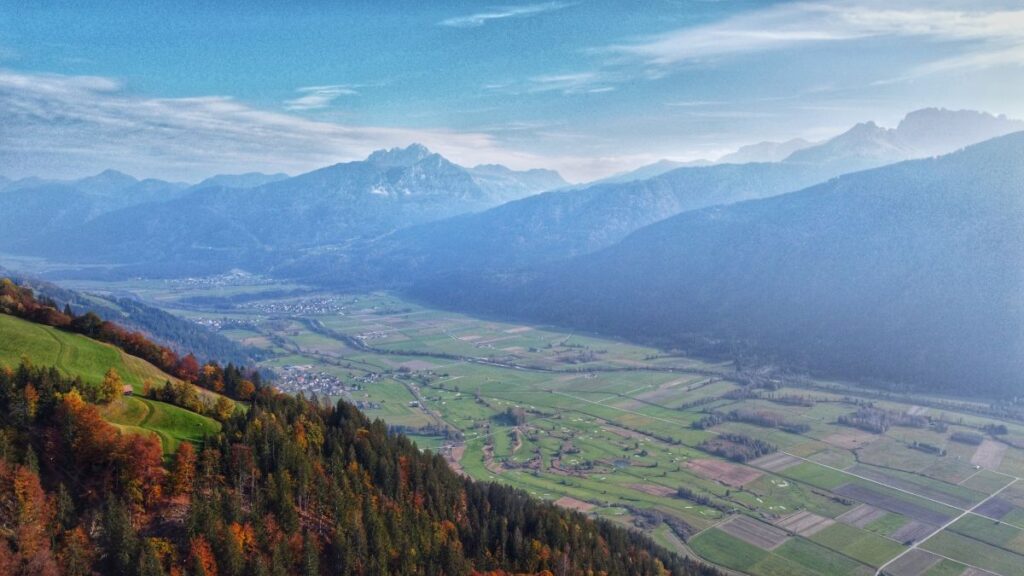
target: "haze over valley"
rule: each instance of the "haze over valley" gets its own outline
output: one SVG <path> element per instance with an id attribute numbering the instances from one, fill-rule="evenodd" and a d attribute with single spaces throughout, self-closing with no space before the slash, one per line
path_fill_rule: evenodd
<path id="1" fill-rule="evenodd" d="M 473 3 L 208 6 L 90 5 L 0 8 L 0 576 L 326 574 L 508 575 L 1024 575 L 1024 107 L 1024 12 L 1012 2 L 706 2 L 694 0 L 635 7 L 603 2 Z"/>

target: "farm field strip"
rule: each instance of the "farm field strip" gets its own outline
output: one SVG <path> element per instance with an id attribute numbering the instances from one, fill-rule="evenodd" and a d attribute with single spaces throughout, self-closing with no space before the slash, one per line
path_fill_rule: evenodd
<path id="1" fill-rule="evenodd" d="M 837 468 L 788 453 L 785 454 L 812 464 L 826 468 L 830 470 L 890 489 L 898 491 L 912 497 L 921 498 L 942 506 L 948 508 L 954 508 L 962 511 L 963 509 L 952 506 L 944 502 L 927 497 L 919 495 L 913 492 L 866 477 L 858 475 L 847 470 Z"/>
<path id="2" fill-rule="evenodd" d="M 1024 557 L 1003 550 L 973 539 L 954 533 L 944 531 L 939 533 L 927 543 L 932 548 L 927 548 L 928 551 L 941 557 L 969 566 L 964 574 L 996 574 L 1006 576 L 1024 576 Z"/>

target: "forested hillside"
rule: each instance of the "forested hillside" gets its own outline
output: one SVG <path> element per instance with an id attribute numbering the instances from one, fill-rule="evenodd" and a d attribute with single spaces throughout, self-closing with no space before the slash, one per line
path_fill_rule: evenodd
<path id="1" fill-rule="evenodd" d="M 102 416 L 122 399 L 104 392 L 108 382 L 97 385 L 27 361 L 0 369 L 0 574 L 83 576 L 96 573 L 126 575 L 303 575 L 620 574 L 714 574 L 712 570 L 658 548 L 642 535 L 537 501 L 517 489 L 474 482 L 454 474 L 442 457 L 420 450 L 405 437 L 390 435 L 383 421 L 372 422 L 346 402 L 329 407 L 262 386 L 251 395 L 249 407 L 224 417 L 221 430 L 193 443 L 183 443 L 165 460 L 156 435 L 122 433 Z M 7 309 L 26 317 L 59 318 L 60 312 L 9 286 L 1 298 Z"/>

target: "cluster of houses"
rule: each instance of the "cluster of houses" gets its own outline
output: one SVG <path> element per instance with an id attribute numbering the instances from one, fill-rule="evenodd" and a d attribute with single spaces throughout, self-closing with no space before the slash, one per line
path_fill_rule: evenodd
<path id="1" fill-rule="evenodd" d="M 317 296 L 304 298 L 274 301 L 258 301 L 244 305 L 245 309 L 268 315 L 283 315 L 306 316 L 334 314 L 338 314 L 344 311 L 346 306 L 351 303 L 351 299 L 345 299 L 333 296 Z"/>
<path id="2" fill-rule="evenodd" d="M 168 283 L 172 288 L 205 289 L 239 286 L 268 285 L 273 284 L 274 280 L 236 269 L 219 275 L 200 277 L 192 277 L 169 280 Z"/>
<path id="3" fill-rule="evenodd" d="M 333 375 L 321 371 L 317 371 L 310 365 L 290 365 L 278 370 L 276 385 L 282 391 L 293 393 L 304 392 L 307 396 L 314 394 L 321 396 L 340 396 L 360 387 L 347 386 L 343 380 Z"/>

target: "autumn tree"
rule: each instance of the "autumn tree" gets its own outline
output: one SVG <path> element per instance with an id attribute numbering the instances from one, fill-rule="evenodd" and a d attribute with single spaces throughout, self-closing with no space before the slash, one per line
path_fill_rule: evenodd
<path id="1" fill-rule="evenodd" d="M 219 421 L 223 422 L 229 419 L 234 412 L 235 408 L 235 403 L 226 397 L 220 396 L 215 403 L 214 408 L 214 415 Z"/>
<path id="2" fill-rule="evenodd" d="M 31 556 L 42 550 L 49 550 L 49 537 L 46 530 L 51 526 L 53 518 L 53 511 L 51 503 L 44 492 L 37 475 L 26 467 L 20 465 L 14 473 L 13 482 L 13 488 L 17 513 L 16 520 L 16 538 L 19 554 L 25 557 Z"/>
<path id="3" fill-rule="evenodd" d="M 34 419 L 37 412 L 39 400 L 39 394 L 35 387 L 31 384 L 25 386 L 23 391 L 24 413 L 27 420 L 30 421 Z"/>
<path id="4" fill-rule="evenodd" d="M 103 403 L 108 403 L 112 402 L 123 395 L 124 384 L 121 377 L 115 368 L 111 367 L 105 375 L 99 391 L 99 401 Z"/>
<path id="5" fill-rule="evenodd" d="M 116 428 L 104 421 L 95 405 L 86 403 L 76 389 L 62 396 L 55 415 L 61 442 L 59 457 L 65 459 L 72 482 L 78 485 L 80 491 L 88 498 L 97 498 L 106 491 L 115 472 L 113 465 L 120 448 L 121 436 Z"/>
<path id="6" fill-rule="evenodd" d="M 200 366 L 194 355 L 189 354 L 179 360 L 175 369 L 178 376 L 182 379 L 191 382 L 195 382 L 199 377 Z"/>
<path id="7" fill-rule="evenodd" d="M 191 574 L 198 576 L 217 576 L 217 563 L 212 548 L 206 539 L 200 535 L 190 540 L 190 556 Z"/>
<path id="8" fill-rule="evenodd" d="M 133 434 L 122 437 L 122 448 L 119 452 L 118 462 L 121 473 L 119 479 L 121 490 L 130 504 L 138 511 L 143 510 L 147 502 L 156 502 L 161 498 L 165 472 L 162 466 L 163 452 L 161 443 L 154 435 L 144 434 Z"/>
<path id="9" fill-rule="evenodd" d="M 187 496 L 191 494 L 194 486 L 196 471 L 196 456 L 193 448 L 191 444 L 186 441 L 180 444 L 174 459 L 174 463 L 170 479 L 170 492 L 172 496 Z"/>
<path id="10" fill-rule="evenodd" d="M 81 526 L 77 526 L 64 534 L 59 556 L 59 560 L 65 576 L 88 576 L 92 574 L 91 567 L 94 561 L 95 551 L 84 529 Z"/>
<path id="11" fill-rule="evenodd" d="M 255 392 L 255 385 L 250 380 L 242 380 L 236 385 L 235 395 L 238 399 L 243 401 L 251 399 L 251 398 Z"/>
<path id="12" fill-rule="evenodd" d="M 8 571 L 0 574 L 22 573 L 37 576 L 58 576 L 59 572 L 51 548 L 51 533 L 54 507 L 43 489 L 37 473 L 25 466 L 11 466 L 0 460 L 0 564 L 8 564 Z M 12 535 L 15 553 L 8 547 L 5 533 Z"/>
<path id="13" fill-rule="evenodd" d="M 203 366 L 197 384 L 212 391 L 220 393 L 224 391 L 224 376 L 223 371 L 217 363 L 210 362 Z"/>
<path id="14" fill-rule="evenodd" d="M 15 573 L 15 563 L 14 554 L 7 543 L 6 539 L 0 537 L 0 574 L 6 575 Z"/>

